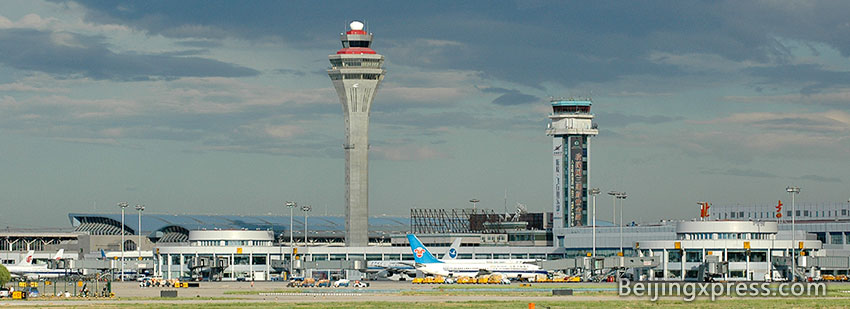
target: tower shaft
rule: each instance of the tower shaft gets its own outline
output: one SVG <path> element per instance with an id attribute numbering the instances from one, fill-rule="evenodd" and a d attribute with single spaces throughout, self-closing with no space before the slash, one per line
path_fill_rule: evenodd
<path id="1" fill-rule="evenodd" d="M 358 22 L 352 22 L 350 31 L 340 36 L 344 48 L 329 57 L 331 68 L 327 71 L 342 104 L 345 124 L 345 142 L 343 146 L 346 160 L 345 177 L 346 189 L 345 193 L 346 215 L 346 246 L 368 246 L 368 199 L 369 187 L 368 182 L 369 118 L 372 101 L 385 72 L 382 67 L 384 57 L 370 49 L 372 35 L 362 30 L 362 24 L 357 25 Z"/>

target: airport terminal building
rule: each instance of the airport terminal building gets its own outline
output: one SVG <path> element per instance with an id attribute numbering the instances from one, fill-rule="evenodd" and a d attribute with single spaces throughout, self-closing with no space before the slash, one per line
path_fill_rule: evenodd
<path id="1" fill-rule="evenodd" d="M 411 261 L 412 256 L 405 234 L 413 231 L 435 254 L 441 254 L 455 238 L 462 238 L 458 259 L 531 259 L 550 260 L 583 258 L 594 253 L 593 226 L 564 228 L 564 247 L 559 246 L 552 239 L 547 213 L 497 214 L 478 209 L 474 212 L 459 210 L 451 217 L 452 210 L 413 213 L 411 217 L 370 217 L 369 247 L 344 247 L 344 217 L 316 216 L 307 218 L 306 231 L 303 216 L 233 216 L 144 214 L 140 228 L 136 214 L 127 214 L 121 227 L 121 214 L 69 213 L 72 231 L 40 232 L 11 231 L 0 234 L 0 258 L 4 264 L 13 264 L 28 250 L 35 250 L 37 263 L 42 263 L 60 249 L 65 249 L 64 258 L 71 261 L 70 265 L 85 272 L 85 261 L 102 259 L 101 248 L 110 262 L 108 267 L 119 268 L 122 230 L 125 242 L 125 270 L 129 273 L 141 273 L 169 278 L 193 277 L 211 280 L 269 280 L 297 273 L 297 261 L 313 262 L 322 261 Z M 792 235 L 790 222 L 773 220 L 731 220 L 721 216 L 758 216 L 759 208 L 716 207 L 717 211 L 703 221 L 669 221 L 620 227 L 600 220 L 596 230 L 596 257 L 615 256 L 622 250 L 627 257 L 659 257 L 659 266 L 636 273 L 646 279 L 691 280 L 706 263 L 726 263 L 727 270 L 721 276 L 727 280 L 763 280 L 765 276 L 775 278 L 787 277 L 790 251 L 793 247 L 800 258 L 799 269 L 814 274 L 847 274 L 850 269 L 850 217 L 841 213 L 849 204 L 838 205 L 831 210 L 824 210 L 822 206 L 802 204 L 797 207 L 802 217 L 796 223 L 797 235 Z M 829 263 L 809 259 L 821 257 L 832 259 Z M 564 269 L 560 271 L 578 273 L 579 269 Z M 443 218 L 443 223 L 435 223 L 434 218 Z M 366 273 L 368 264 L 360 268 Z"/>

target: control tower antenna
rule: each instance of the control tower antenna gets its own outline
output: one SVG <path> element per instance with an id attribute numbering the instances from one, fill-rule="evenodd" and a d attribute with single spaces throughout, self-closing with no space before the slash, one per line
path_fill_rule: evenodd
<path id="1" fill-rule="evenodd" d="M 337 93 L 344 112 L 345 136 L 344 148 L 346 161 L 345 174 L 346 233 L 345 240 L 346 246 L 368 246 L 368 152 L 369 146 L 368 133 L 370 109 L 377 89 L 386 72 L 382 67 L 385 58 L 371 49 L 372 35 L 364 30 L 365 24 L 357 20 L 350 22 L 348 31 L 339 36 L 343 47 L 333 55 L 328 56 L 331 66 L 327 71 Z"/>

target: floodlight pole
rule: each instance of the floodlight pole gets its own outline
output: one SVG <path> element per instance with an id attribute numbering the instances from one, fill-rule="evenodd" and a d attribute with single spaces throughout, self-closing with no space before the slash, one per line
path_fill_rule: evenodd
<path id="1" fill-rule="evenodd" d="M 596 230 L 597 226 L 596 221 L 596 195 L 602 192 L 598 188 L 594 188 L 589 191 L 590 195 L 591 193 L 593 203 L 592 208 L 592 256 L 596 258 Z"/>
<path id="2" fill-rule="evenodd" d="M 130 204 L 126 202 L 121 202 L 117 204 L 121 209 L 121 225 L 120 229 L 121 237 L 121 266 L 120 281 L 124 282 L 124 267 L 125 237 L 125 210 Z"/>
<path id="3" fill-rule="evenodd" d="M 620 252 L 621 256 L 624 256 L 623 235 L 623 200 L 627 199 L 627 195 L 624 191 L 616 196 L 617 199 L 621 199 L 620 204 L 620 236 Z"/>
<path id="4" fill-rule="evenodd" d="M 612 219 L 611 223 L 614 224 L 616 224 L 616 196 L 621 193 L 615 191 L 611 191 L 607 193 L 607 194 L 612 196 L 612 200 L 613 204 L 612 209 Z"/>
<path id="5" fill-rule="evenodd" d="M 793 268 L 792 266 L 793 271 L 792 275 L 793 277 L 793 281 L 797 281 L 797 275 L 796 277 L 797 267 L 797 255 L 796 250 L 797 246 L 796 237 L 796 228 L 795 223 L 796 215 L 795 196 L 800 193 L 800 188 L 795 186 L 786 186 L 786 191 L 791 194 L 792 198 L 792 248 L 793 261 Z"/>
<path id="6" fill-rule="evenodd" d="M 141 225 L 141 221 L 142 213 L 145 209 L 145 205 L 136 205 L 135 208 L 138 212 L 138 227 L 137 231 L 138 237 L 137 249 L 138 257 L 137 261 L 141 261 L 141 248 L 142 242 L 141 229 L 142 231 Z M 137 277 L 139 273 L 139 268 L 137 263 Z"/>
<path id="7" fill-rule="evenodd" d="M 293 251 L 294 247 L 294 243 L 293 220 L 293 210 L 296 205 L 297 207 L 297 202 L 285 201 L 285 206 L 290 208 L 290 224 L 289 228 L 290 238 L 290 253 L 289 272 L 291 276 L 293 270 L 294 256 Z"/>
<path id="8" fill-rule="evenodd" d="M 308 228 L 307 226 L 308 214 L 311 210 L 311 206 L 309 205 L 305 205 L 304 207 L 303 205 L 301 209 L 304 213 L 304 243 L 305 247 L 307 246 L 308 242 Z"/>

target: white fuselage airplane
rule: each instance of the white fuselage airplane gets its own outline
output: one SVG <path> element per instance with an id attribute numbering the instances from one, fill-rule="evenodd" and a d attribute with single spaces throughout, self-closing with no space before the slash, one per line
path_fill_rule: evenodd
<path id="1" fill-rule="evenodd" d="M 521 278 L 526 279 L 534 278 L 538 274 L 547 274 L 547 271 L 542 269 L 536 265 L 526 263 L 532 260 L 478 260 L 474 259 L 456 260 L 439 260 L 434 257 L 415 235 L 409 233 L 407 236 L 412 250 L 414 254 L 414 259 L 416 263 L 416 269 L 426 274 L 451 277 L 464 276 L 475 276 L 482 273 L 500 273 L 511 279 Z"/>
<path id="2" fill-rule="evenodd" d="M 29 251 L 25 257 L 15 265 L 6 266 L 13 278 L 27 278 L 31 279 L 46 278 L 56 278 L 68 274 L 68 271 L 64 269 L 51 269 L 47 267 L 47 265 L 32 265 L 33 259 L 34 251 Z M 53 258 L 55 260 L 60 260 L 65 249 L 60 249 Z"/>
<path id="3" fill-rule="evenodd" d="M 367 261 L 367 273 L 375 273 L 386 272 L 390 277 L 394 274 L 405 274 L 411 277 L 416 275 L 415 261 L 397 261 L 388 260 L 384 261 Z M 456 238 L 443 256 L 441 260 L 454 260 L 458 255 L 458 248 L 460 248 L 461 238 Z"/>

